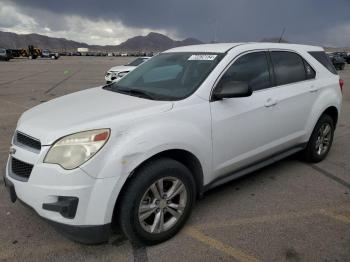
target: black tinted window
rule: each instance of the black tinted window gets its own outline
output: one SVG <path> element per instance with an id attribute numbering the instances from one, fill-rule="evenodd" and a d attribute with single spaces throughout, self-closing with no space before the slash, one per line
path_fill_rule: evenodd
<path id="1" fill-rule="evenodd" d="M 326 54 L 325 52 L 321 51 L 313 51 L 308 53 L 311 55 L 317 60 L 332 73 L 335 74 L 337 74 L 337 72 L 335 68 L 329 58 Z"/>
<path id="2" fill-rule="evenodd" d="M 306 76 L 303 59 L 297 54 L 289 52 L 281 51 L 274 51 L 276 52 L 271 52 L 271 56 L 274 67 L 275 76 L 277 85 L 282 85 L 296 82 L 305 80 Z"/>
<path id="3" fill-rule="evenodd" d="M 246 82 L 251 89 L 254 91 L 270 87 L 271 85 L 269 71 L 269 67 L 267 61 L 265 52 L 253 52 L 255 53 L 250 53 L 241 57 L 235 62 L 231 66 L 225 73 L 220 81 Z"/>

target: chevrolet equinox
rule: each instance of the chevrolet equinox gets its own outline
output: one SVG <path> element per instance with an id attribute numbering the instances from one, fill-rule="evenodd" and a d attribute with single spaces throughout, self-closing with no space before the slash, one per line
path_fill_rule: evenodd
<path id="1" fill-rule="evenodd" d="M 205 191 L 298 152 L 309 162 L 319 162 L 326 157 L 330 149 L 341 106 L 343 83 L 322 48 L 304 45 L 261 43 L 225 43 L 221 44 L 206 44 L 173 48 L 150 59 L 115 83 L 70 94 L 39 105 L 23 113 L 18 122 L 13 138 L 6 169 L 5 182 L 13 202 L 18 199 L 30 206 L 42 217 L 72 239 L 84 243 L 100 243 L 108 240 L 112 225 L 118 225 L 131 242 L 151 245 L 167 240 L 176 234 L 187 220 L 194 206 L 195 200 L 201 197 Z"/>

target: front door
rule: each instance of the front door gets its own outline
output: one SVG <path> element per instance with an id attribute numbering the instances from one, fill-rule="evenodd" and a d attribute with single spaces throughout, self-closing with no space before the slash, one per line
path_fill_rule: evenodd
<path id="1" fill-rule="evenodd" d="M 274 108 L 277 102 L 275 98 L 276 90 L 272 86 L 270 69 L 267 58 L 267 53 L 263 51 L 258 51 L 242 55 L 233 63 L 223 75 L 218 84 L 222 81 L 246 82 L 253 89 L 253 93 L 250 97 L 231 98 L 214 101 L 210 103 L 212 118 L 213 161 L 213 179 L 247 166 L 275 152 L 274 141 L 276 140 L 275 129 L 278 124 L 273 117 Z"/>

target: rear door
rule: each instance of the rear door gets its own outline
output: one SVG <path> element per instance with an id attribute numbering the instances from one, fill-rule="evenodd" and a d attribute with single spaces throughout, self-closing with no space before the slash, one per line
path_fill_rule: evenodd
<path id="1" fill-rule="evenodd" d="M 287 148 L 299 143 L 301 143 L 306 133 L 307 120 L 310 114 L 314 102 L 317 96 L 318 89 L 315 83 L 315 71 L 298 53 L 287 51 L 271 51 L 270 55 L 274 70 L 276 90 L 275 97 L 277 100 L 273 117 L 278 125 L 274 133 L 278 139 L 276 143 L 280 145 L 280 149 Z"/>

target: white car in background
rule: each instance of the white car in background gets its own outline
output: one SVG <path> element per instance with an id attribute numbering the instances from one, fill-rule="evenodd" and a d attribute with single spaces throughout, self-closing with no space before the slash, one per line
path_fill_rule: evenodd
<path id="1" fill-rule="evenodd" d="M 135 69 L 138 66 L 146 61 L 152 57 L 139 57 L 126 65 L 116 66 L 111 68 L 107 71 L 105 75 L 105 79 L 107 84 L 118 81 L 121 78 L 131 71 Z"/>

